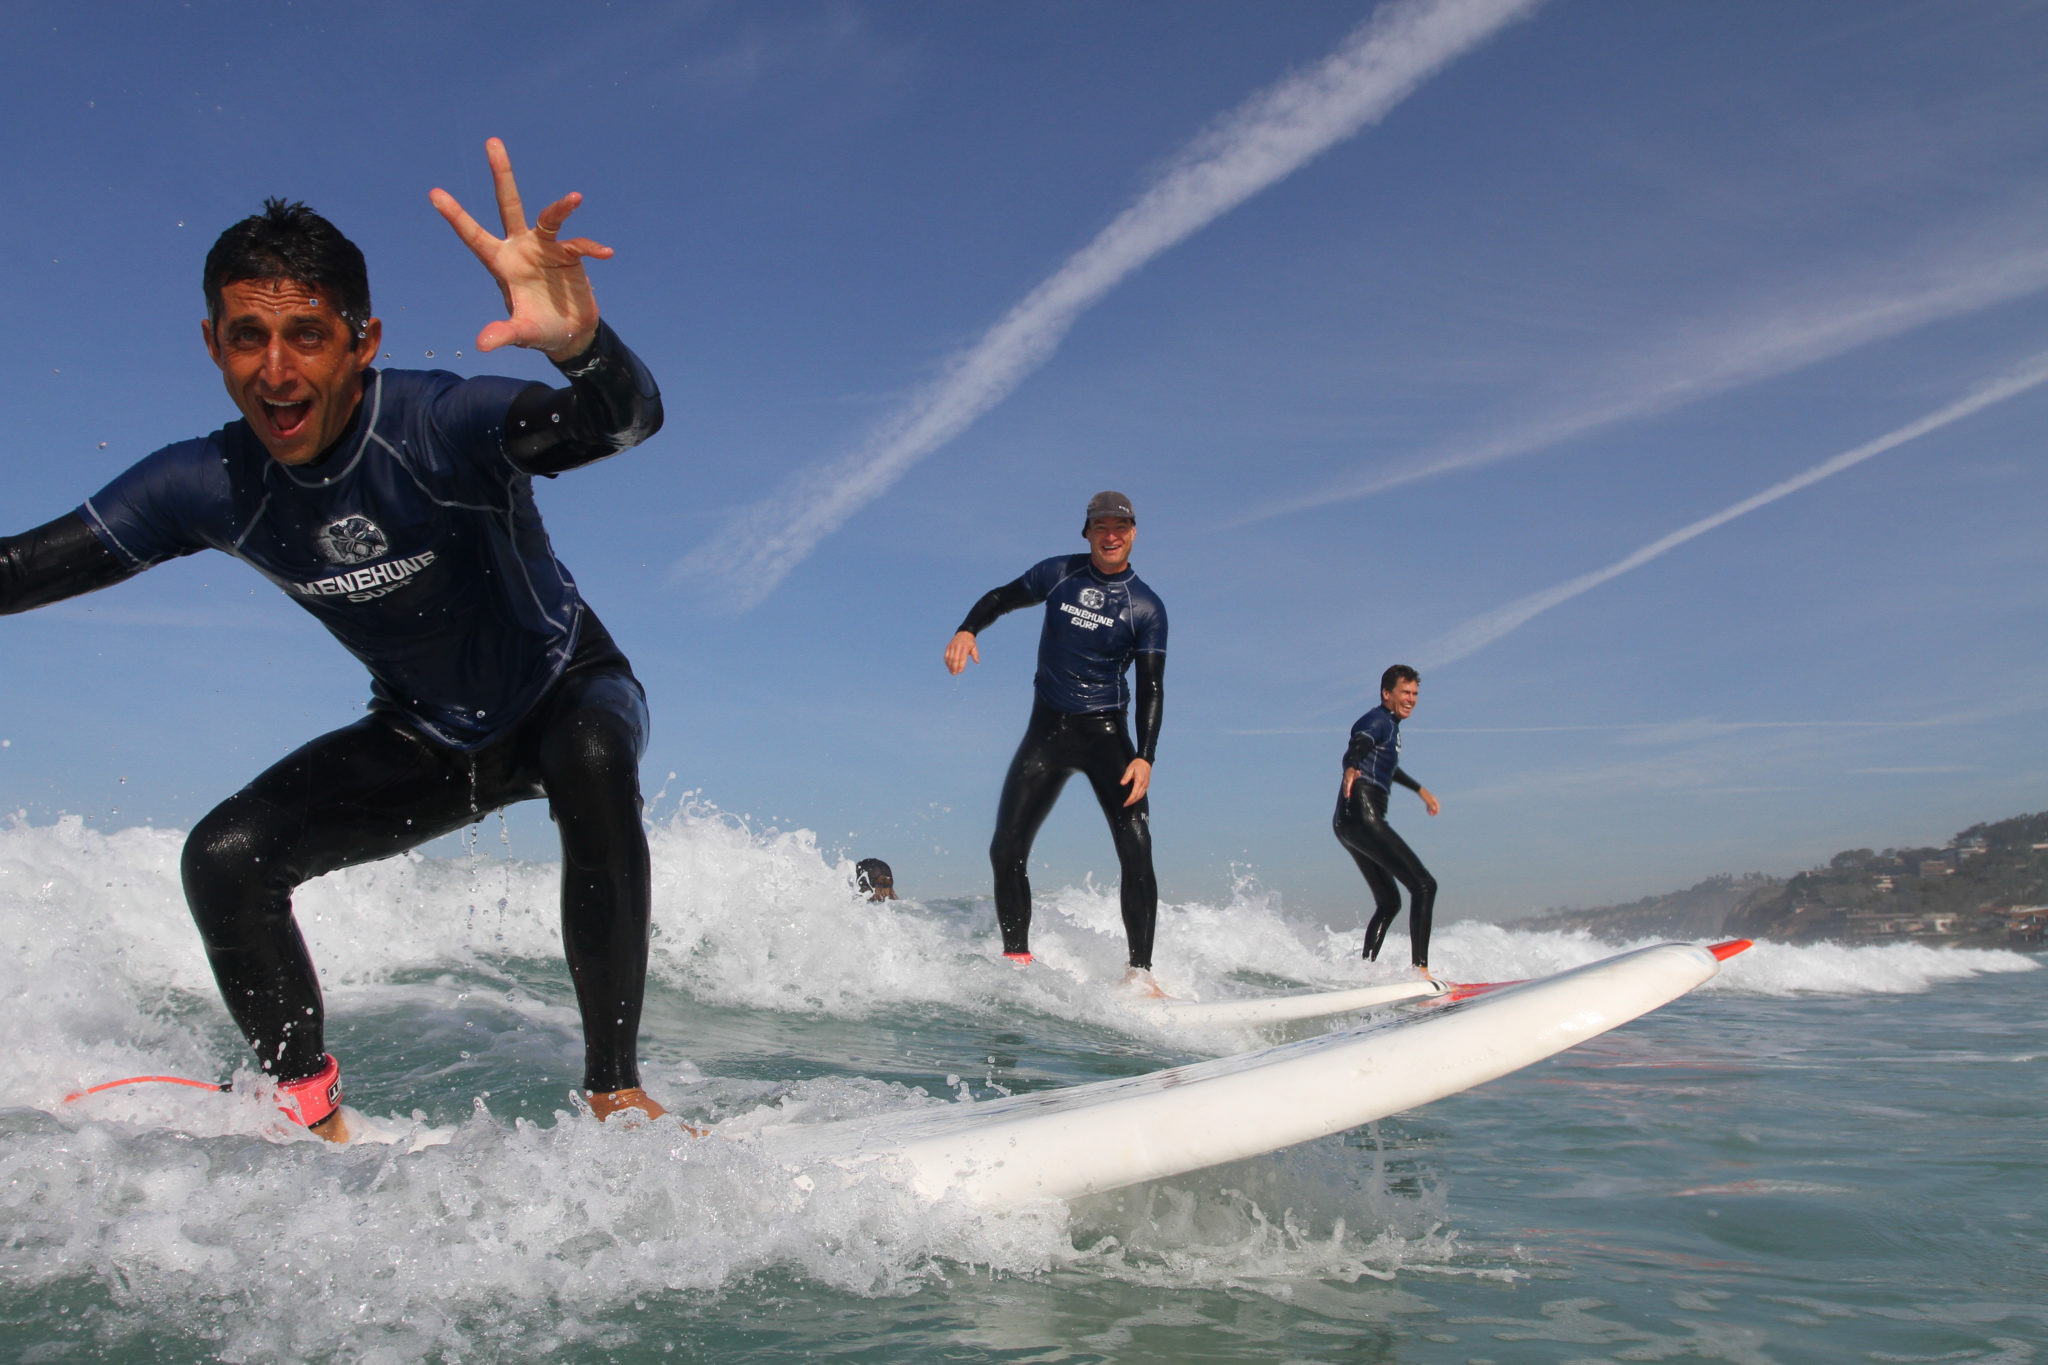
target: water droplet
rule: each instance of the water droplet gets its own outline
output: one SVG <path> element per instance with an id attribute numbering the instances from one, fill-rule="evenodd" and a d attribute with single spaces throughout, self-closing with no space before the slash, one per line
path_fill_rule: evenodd
<path id="1" fill-rule="evenodd" d="M 463 358 L 463 352 L 459 350 L 455 354 L 456 358 Z"/>
<path id="2" fill-rule="evenodd" d="M 178 220 L 177 227 L 181 228 L 185 226 L 184 221 L 182 220 Z"/>
<path id="3" fill-rule="evenodd" d="M 98 443 L 98 448 L 103 449 L 107 448 L 108 443 L 104 441 Z"/>
<path id="4" fill-rule="evenodd" d="M 561 420 L 561 414 L 558 412 L 551 414 L 551 421 L 557 423 Z"/>
<path id="5" fill-rule="evenodd" d="M 433 350 L 429 349 L 425 351 L 425 356 L 428 358 L 433 358 L 435 354 Z"/>

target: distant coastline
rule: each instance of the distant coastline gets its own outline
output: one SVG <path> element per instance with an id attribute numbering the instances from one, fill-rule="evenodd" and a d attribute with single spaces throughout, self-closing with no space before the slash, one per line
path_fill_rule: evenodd
<path id="1" fill-rule="evenodd" d="M 1781 879 L 1758 873 L 1716 876 L 1687 889 L 1622 905 L 1549 910 L 1513 922 L 1518 928 L 1592 931 L 1606 937 L 1744 937 L 1799 943 L 1831 941 L 1855 944 L 1907 941 L 1949 946 L 2043 948 L 2048 924 L 2048 811 L 1969 827 L 1939 847 L 1844 850 L 1821 866 Z"/>

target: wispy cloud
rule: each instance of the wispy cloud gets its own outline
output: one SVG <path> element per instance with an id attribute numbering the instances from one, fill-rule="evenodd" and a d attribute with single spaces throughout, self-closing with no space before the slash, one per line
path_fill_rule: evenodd
<path id="1" fill-rule="evenodd" d="M 719 584 L 724 600 L 743 610 L 759 602 L 826 537 L 920 461 L 965 431 L 1049 358 L 1080 315 L 1147 262 L 1381 117 L 1436 71 L 1538 5 L 1541 0 L 1397 0 L 1380 8 L 1319 63 L 1277 83 L 1215 122 L 1170 162 L 1149 189 L 947 366 L 940 376 L 849 455 L 800 474 L 776 494 L 740 512 L 724 530 L 679 562 L 675 575 Z"/>
<path id="2" fill-rule="evenodd" d="M 1419 651 L 1420 666 L 1438 666 L 1462 659 L 1511 632 L 1542 613 L 1633 570 L 1710 531 L 1885 452 L 1958 421 L 2048 381 L 2048 353 L 1980 386 L 1962 399 L 1830 459 L 1646 545 L 1614 563 L 1530 595 L 1465 622 Z"/>
<path id="3" fill-rule="evenodd" d="M 1937 321 L 1966 314 L 2048 288 L 2048 250 L 2031 241 L 2016 246 L 1970 241 L 1931 254 L 1909 267 L 1838 281 L 1798 302 L 1692 324 L 1642 355 L 1581 366 L 1612 376 L 1604 388 L 1571 404 L 1452 446 L 1348 472 L 1315 489 L 1262 503 L 1225 525 L 1237 527 L 1304 510 L 1354 500 L 1444 475 L 1512 460 L 1623 422 L 1644 419 L 1732 389 L 1790 372 Z"/>

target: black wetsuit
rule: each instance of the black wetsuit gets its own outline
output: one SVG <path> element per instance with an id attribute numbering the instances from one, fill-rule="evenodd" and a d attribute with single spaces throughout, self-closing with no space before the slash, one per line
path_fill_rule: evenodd
<path id="1" fill-rule="evenodd" d="M 1032 716 L 1003 784 L 990 852 L 998 917 L 1006 953 L 1028 953 L 1031 910 L 1028 858 L 1035 838 L 1071 774 L 1084 773 L 1111 829 L 1121 869 L 1120 900 L 1132 967 L 1150 968 L 1157 909 L 1157 888 L 1151 854 L 1148 797 L 1126 806 L 1130 789 L 1120 781 L 1134 757 L 1153 763 L 1163 714 L 1163 674 L 1168 628 L 1163 603 L 1130 569 L 1108 576 L 1095 569 L 1087 553 L 1046 559 L 1011 583 L 985 594 L 958 628 L 977 635 L 1004 613 L 1045 602 Z M 1124 675 L 1136 661 L 1137 743 L 1133 743 L 1126 720 L 1134 697 Z"/>
<path id="2" fill-rule="evenodd" d="M 1340 790 L 1332 824 L 1336 837 L 1352 856 L 1373 894 L 1375 909 L 1365 934 L 1363 957 L 1376 960 L 1389 928 L 1401 909 L 1397 882 L 1408 889 L 1412 963 L 1426 967 L 1436 882 L 1407 844 L 1385 821 L 1390 782 L 1418 791 L 1421 785 L 1398 766 L 1400 721 L 1381 705 L 1355 723 L 1342 765 L 1360 772 L 1347 799 Z"/>
<path id="3" fill-rule="evenodd" d="M 660 395 L 644 367 L 602 323 L 589 350 L 562 366 L 568 388 L 434 372 L 366 371 L 363 401 L 344 436 L 315 462 L 291 469 L 274 462 L 244 421 L 148 456 L 71 515 L 0 543 L 0 613 L 20 611 L 115 583 L 165 559 L 214 547 L 252 564 L 326 625 L 372 672 L 371 716 L 301 747 L 199 821 L 183 851 L 184 888 L 224 998 L 266 1071 L 286 1083 L 318 1073 L 324 1064 L 323 1012 L 317 977 L 291 913 L 291 890 L 306 879 L 415 847 L 513 801 L 546 796 L 561 831 L 563 942 L 586 1028 L 586 1088 L 608 1091 L 638 1085 L 636 1046 L 650 924 L 650 875 L 637 772 L 649 731 L 644 695 L 627 662 L 553 554 L 532 499 L 531 482 L 605 457 L 647 438 L 661 425 Z"/>

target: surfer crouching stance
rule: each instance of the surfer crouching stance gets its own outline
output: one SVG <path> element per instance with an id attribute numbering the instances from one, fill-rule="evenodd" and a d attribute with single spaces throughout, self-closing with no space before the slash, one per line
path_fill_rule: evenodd
<path id="1" fill-rule="evenodd" d="M 530 483 L 602 459 L 652 436 L 663 420 L 658 391 L 646 368 L 600 319 L 582 261 L 614 254 L 591 240 L 557 236 L 582 196 L 557 199 L 528 227 L 505 149 L 495 138 L 487 146 L 505 238 L 491 237 L 443 190 L 430 199 L 499 285 L 510 315 L 479 333 L 480 350 L 509 344 L 541 351 L 570 382 L 563 389 L 515 379 L 371 368 L 381 341 L 361 252 L 322 216 L 281 199 L 224 232 L 206 257 L 204 342 L 243 418 L 208 436 L 160 448 L 67 516 L 0 543 L 0 612 L 16 612 L 114 584 L 165 560 L 213 548 L 247 562 L 318 619 L 371 673 L 370 715 L 292 752 L 198 822 L 183 850 L 183 887 L 227 1008 L 302 1123 L 331 1140 L 346 1141 L 338 1063 L 324 1051 L 322 992 L 292 912 L 293 888 L 329 871 L 401 853 L 515 801 L 546 797 L 563 841 L 562 932 L 586 1035 L 584 1086 L 600 1119 L 624 1108 L 663 1112 L 639 1087 L 637 1040 L 650 936 L 650 872 L 637 773 L 649 726 L 642 686 L 551 550 Z"/>
<path id="2" fill-rule="evenodd" d="M 1400 723 L 1413 713 L 1419 694 L 1419 674 L 1407 665 L 1393 665 L 1382 674 L 1381 703 L 1354 723 L 1345 755 L 1342 789 L 1333 819 L 1335 836 L 1352 856 L 1373 894 L 1375 907 L 1364 938 L 1363 957 L 1376 961 L 1388 929 L 1401 909 L 1396 882 L 1408 889 L 1411 954 L 1414 966 L 1427 977 L 1428 945 L 1437 883 L 1403 839 L 1385 822 L 1390 783 L 1416 790 L 1431 817 L 1440 811 L 1438 799 L 1399 767 Z"/>
<path id="3" fill-rule="evenodd" d="M 1127 982 L 1157 995 L 1150 973 L 1158 894 L 1151 853 L 1148 790 L 1162 716 L 1167 619 L 1162 601 L 1128 566 L 1136 522 L 1129 499 L 1109 490 L 1090 499 L 1083 522 L 1090 553 L 1047 558 L 1010 583 L 986 593 L 971 609 L 945 650 L 945 667 L 957 676 L 970 660 L 979 663 L 977 635 L 1005 613 L 1044 603 L 1033 712 L 1002 788 L 991 849 L 996 904 L 1006 957 L 1021 966 L 1029 963 L 1030 887 L 1026 868 L 1032 844 L 1071 773 L 1084 773 L 1110 826 L 1121 868 L 1121 909 L 1129 947 Z M 1127 722 L 1133 692 L 1125 676 L 1136 659 L 1137 743 L 1133 745 Z"/>

